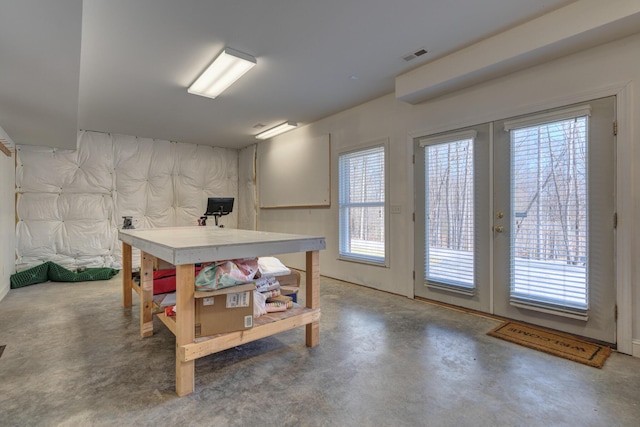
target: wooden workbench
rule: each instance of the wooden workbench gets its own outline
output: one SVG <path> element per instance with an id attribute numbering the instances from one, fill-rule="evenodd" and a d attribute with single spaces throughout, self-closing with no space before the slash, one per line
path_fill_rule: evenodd
<path id="1" fill-rule="evenodd" d="M 176 266 L 176 317 L 167 317 L 162 314 L 157 315 L 176 337 L 176 392 L 180 397 L 194 392 L 194 375 L 195 359 L 306 324 L 306 346 L 313 347 L 319 344 L 319 251 L 326 248 L 325 238 L 308 236 L 200 226 L 147 229 L 135 229 L 119 230 L 119 238 L 122 242 L 123 270 L 123 307 L 132 307 L 132 289 L 140 296 L 140 333 L 143 338 L 153 335 L 152 305 L 153 291 L 153 265 L 156 257 Z M 195 275 L 194 264 L 211 261 L 274 255 L 306 251 L 306 307 L 290 309 L 285 312 L 268 314 L 257 319 L 251 329 L 195 339 Z M 140 285 L 135 284 L 132 279 L 132 247 L 141 250 Z"/>

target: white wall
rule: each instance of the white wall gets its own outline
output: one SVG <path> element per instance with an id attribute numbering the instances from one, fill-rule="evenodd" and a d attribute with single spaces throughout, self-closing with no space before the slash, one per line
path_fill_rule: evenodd
<path id="1" fill-rule="evenodd" d="M 15 247 L 15 152 L 9 157 L 0 152 L 0 200 L 3 200 L 0 204 L 0 244 L 0 300 L 4 299 L 10 288 L 10 275 L 14 273 Z"/>
<path id="2" fill-rule="evenodd" d="M 618 195 L 618 206 L 627 216 L 620 217 L 618 237 L 623 244 L 618 257 L 618 288 L 630 288 L 629 295 L 618 296 L 624 305 L 622 330 L 627 329 L 618 347 L 629 354 L 632 350 L 631 336 L 640 338 L 640 263 L 631 262 L 640 252 L 640 232 L 632 219 L 640 217 L 640 173 L 634 173 L 633 164 L 640 163 L 640 136 L 636 127 L 640 120 L 640 94 L 634 88 L 640 80 L 640 34 L 565 57 L 414 106 L 399 101 L 391 94 L 316 122 L 295 131 L 309 137 L 330 133 L 332 141 L 332 208 L 315 209 L 259 210 L 259 230 L 325 235 L 327 239 L 327 249 L 321 252 L 321 274 L 406 296 L 413 297 L 413 201 L 412 138 L 418 136 L 526 113 L 617 93 L 621 131 L 618 137 Z M 390 142 L 389 159 L 390 187 L 388 204 L 400 206 L 402 213 L 390 215 L 390 267 L 384 268 L 337 260 L 337 152 L 388 136 Z M 292 267 L 304 267 L 302 255 L 281 257 Z M 640 349 L 640 341 L 632 341 L 636 348 Z"/>
<path id="3" fill-rule="evenodd" d="M 402 114 L 398 114 L 397 109 L 408 112 L 412 109 L 408 104 L 398 102 L 390 95 L 304 127 L 286 135 L 289 140 L 298 134 L 301 139 L 311 139 L 327 134 L 331 135 L 331 208 L 281 209 L 259 209 L 258 230 L 285 232 L 326 236 L 328 248 L 320 253 L 321 274 L 382 290 L 409 296 L 413 296 L 409 281 L 413 267 L 408 250 L 406 239 L 411 233 L 408 220 L 412 210 L 408 203 L 410 199 L 406 188 L 407 176 L 405 168 L 407 157 L 405 143 L 406 133 L 398 127 Z M 349 262 L 338 260 L 337 153 L 351 147 L 357 146 L 387 138 L 390 140 L 388 155 L 389 159 L 389 204 L 402 206 L 401 214 L 391 214 L 387 236 L 391 238 L 389 268 Z M 291 267 L 304 268 L 303 254 L 294 254 L 280 257 Z M 277 144 L 278 138 L 272 141 Z"/>

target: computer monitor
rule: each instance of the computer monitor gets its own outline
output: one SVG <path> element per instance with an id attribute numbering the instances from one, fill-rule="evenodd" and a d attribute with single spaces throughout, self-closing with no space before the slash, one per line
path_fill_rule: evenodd
<path id="1" fill-rule="evenodd" d="M 216 226 L 218 226 L 218 218 L 224 215 L 227 215 L 233 211 L 234 197 L 209 197 L 207 203 L 207 207 L 204 216 L 214 216 Z"/>

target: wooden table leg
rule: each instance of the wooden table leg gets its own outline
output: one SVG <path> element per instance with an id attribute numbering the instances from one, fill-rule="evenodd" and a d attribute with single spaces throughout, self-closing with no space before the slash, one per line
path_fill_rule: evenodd
<path id="1" fill-rule="evenodd" d="M 132 248 L 129 244 L 122 242 L 122 264 L 123 268 L 122 270 L 123 300 L 123 307 L 132 307 Z"/>
<path id="2" fill-rule="evenodd" d="M 177 265 L 176 278 L 176 336 L 175 340 L 176 344 L 176 392 L 178 396 L 184 396 L 193 392 L 195 387 L 194 375 L 195 367 L 195 360 L 185 362 L 181 361 L 179 357 L 179 350 L 182 345 L 194 343 L 195 337 L 195 307 L 194 292 L 195 272 L 193 264 Z"/>
<path id="3" fill-rule="evenodd" d="M 152 311 L 153 303 L 153 264 L 155 257 L 142 251 L 141 254 L 140 287 L 140 333 L 142 337 L 153 336 L 153 315 Z"/>
<path id="4" fill-rule="evenodd" d="M 320 279 L 319 258 L 319 251 L 308 251 L 306 254 L 306 308 L 320 308 L 320 300 L 319 283 Z M 317 346 L 319 343 L 319 321 L 317 321 L 306 325 L 306 346 L 311 347 Z"/>

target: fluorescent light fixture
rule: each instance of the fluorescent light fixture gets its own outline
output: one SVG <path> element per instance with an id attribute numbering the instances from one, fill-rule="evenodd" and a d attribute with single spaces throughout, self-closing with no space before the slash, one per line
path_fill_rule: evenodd
<path id="1" fill-rule="evenodd" d="M 276 126 L 270 129 L 260 133 L 255 136 L 258 139 L 264 140 L 288 131 L 297 127 L 297 123 L 289 121 L 287 121 Z"/>
<path id="2" fill-rule="evenodd" d="M 188 89 L 188 93 L 211 98 L 215 98 L 254 66 L 256 65 L 256 59 L 252 56 L 226 47 L 223 51 Z"/>

